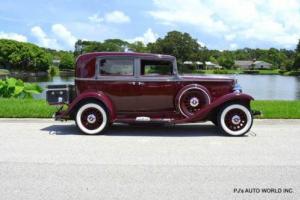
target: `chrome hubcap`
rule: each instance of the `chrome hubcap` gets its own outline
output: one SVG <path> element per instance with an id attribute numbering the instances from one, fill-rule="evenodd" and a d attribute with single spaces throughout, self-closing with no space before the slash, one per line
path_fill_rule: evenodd
<path id="1" fill-rule="evenodd" d="M 193 107 L 197 107 L 199 104 L 199 99 L 196 97 L 194 97 L 190 99 L 190 105 Z"/>
<path id="2" fill-rule="evenodd" d="M 232 122 L 235 126 L 236 125 L 240 124 L 241 120 L 240 116 L 236 115 L 235 114 L 232 118 Z"/>
<path id="3" fill-rule="evenodd" d="M 88 123 L 93 124 L 96 122 L 96 116 L 94 114 L 90 114 L 89 116 L 88 114 L 87 121 Z"/>

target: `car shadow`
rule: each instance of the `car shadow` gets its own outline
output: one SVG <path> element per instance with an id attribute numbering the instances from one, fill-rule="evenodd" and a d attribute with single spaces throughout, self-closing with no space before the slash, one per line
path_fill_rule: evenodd
<path id="1" fill-rule="evenodd" d="M 159 125 L 135 125 L 131 126 L 123 124 L 117 124 L 110 127 L 105 131 L 104 136 L 133 136 L 156 137 L 213 137 L 226 137 L 221 134 L 216 126 L 208 124 L 195 124 L 167 126 Z M 85 135 L 80 132 L 76 126 L 68 124 L 69 125 L 54 125 L 40 129 L 48 134 L 55 135 Z"/>

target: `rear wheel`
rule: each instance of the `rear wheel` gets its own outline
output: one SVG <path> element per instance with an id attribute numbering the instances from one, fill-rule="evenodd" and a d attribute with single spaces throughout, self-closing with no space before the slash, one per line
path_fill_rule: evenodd
<path id="1" fill-rule="evenodd" d="M 246 134 L 251 129 L 253 122 L 253 117 L 251 112 L 246 106 L 239 104 L 230 104 L 225 106 L 220 110 L 220 111 L 218 115 L 218 126 L 223 133 L 230 136 L 241 136 Z"/>
<path id="2" fill-rule="evenodd" d="M 108 124 L 108 119 L 107 114 L 104 107 L 102 105 L 95 103 L 86 103 L 79 108 L 76 115 L 76 123 L 79 129 L 84 133 L 89 135 L 93 135 L 102 133 L 107 126 Z"/>

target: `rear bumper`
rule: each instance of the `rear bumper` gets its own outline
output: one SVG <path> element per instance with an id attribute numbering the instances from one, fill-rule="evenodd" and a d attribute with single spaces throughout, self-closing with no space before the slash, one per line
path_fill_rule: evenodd
<path id="1" fill-rule="evenodd" d="M 71 118 L 67 115 L 66 114 L 67 111 L 63 110 L 63 105 L 60 109 L 59 107 L 59 110 L 52 115 L 54 116 L 52 116 L 54 120 L 59 121 L 68 120 Z"/>

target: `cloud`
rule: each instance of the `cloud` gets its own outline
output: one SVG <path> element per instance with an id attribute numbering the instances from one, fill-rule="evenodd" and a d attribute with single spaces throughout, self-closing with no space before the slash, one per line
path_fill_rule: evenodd
<path id="1" fill-rule="evenodd" d="M 142 35 L 144 36 L 140 36 L 133 39 L 130 39 L 127 41 L 131 42 L 135 42 L 139 41 L 144 43 L 145 44 L 152 43 L 156 41 L 158 37 L 158 34 L 154 33 L 151 28 L 148 28 L 146 32 Z"/>
<path id="2" fill-rule="evenodd" d="M 0 39 L 9 39 L 18 41 L 23 42 L 27 42 L 27 37 L 23 35 L 15 33 L 10 33 L 0 32 Z"/>
<path id="3" fill-rule="evenodd" d="M 108 12 L 105 16 L 105 20 L 108 22 L 113 23 L 126 23 L 130 22 L 130 17 L 126 15 L 121 11 L 114 11 L 109 13 Z"/>
<path id="4" fill-rule="evenodd" d="M 35 26 L 31 28 L 31 31 L 32 35 L 36 37 L 38 41 L 38 45 L 39 45 L 46 48 L 60 49 L 60 46 L 58 44 L 56 39 L 50 38 L 48 36 L 43 30 L 42 28 L 38 26 Z"/>
<path id="5" fill-rule="evenodd" d="M 206 47 L 207 46 L 204 42 L 197 40 L 197 43 L 202 47 Z"/>
<path id="6" fill-rule="evenodd" d="M 196 0 L 152 0 L 156 8 L 148 12 L 152 17 L 161 23 L 178 25 L 193 26 L 197 31 L 211 36 L 217 38 L 224 38 L 228 45 L 238 42 L 247 44 L 251 43 L 258 46 L 264 43 L 268 43 L 274 46 L 290 48 L 296 44 L 300 35 L 300 5 L 300 1 L 296 0 L 268 0 L 264 1 L 258 0 L 212 0 L 208 1 Z"/>
<path id="7" fill-rule="evenodd" d="M 74 36 L 72 34 L 66 27 L 61 24 L 54 24 L 52 27 L 52 31 L 57 38 L 66 45 L 71 48 L 74 47 L 75 44 L 77 40 L 78 39 Z"/>
<path id="8" fill-rule="evenodd" d="M 92 22 L 97 23 L 105 22 L 108 23 L 117 23 L 115 24 L 129 23 L 131 21 L 130 17 L 126 15 L 126 14 L 121 11 L 116 10 L 108 13 L 106 13 L 102 18 L 99 14 L 95 14 L 87 18 Z"/>
<path id="9" fill-rule="evenodd" d="M 225 34 L 225 38 L 227 41 L 231 41 L 235 39 L 236 38 L 236 34 L 227 34 L 226 36 Z"/>
<path id="10" fill-rule="evenodd" d="M 232 50 L 236 50 L 238 48 L 238 44 L 234 43 L 230 44 L 230 49 Z"/>
<path id="11" fill-rule="evenodd" d="M 90 21 L 96 23 L 100 23 L 104 21 L 104 18 L 100 17 L 98 14 L 95 14 L 87 18 L 90 20 Z"/>
<path id="12" fill-rule="evenodd" d="M 36 37 L 38 44 L 39 45 L 46 48 L 61 49 L 65 49 L 65 50 L 69 49 L 73 49 L 75 44 L 77 40 L 78 39 L 74 36 L 72 34 L 66 27 L 61 24 L 56 24 L 52 25 L 51 30 L 52 32 L 50 37 L 49 34 L 48 34 L 39 26 L 32 27 L 31 30 L 32 35 Z"/>
<path id="13" fill-rule="evenodd" d="M 153 0 L 154 4 L 159 9 L 149 12 L 150 15 L 161 22 L 167 24 L 186 24 L 194 26 L 198 29 L 202 29 L 203 31 L 211 33 L 220 32 L 224 32 L 228 30 L 228 27 L 220 20 L 213 17 L 214 13 L 209 7 L 209 6 L 201 1 L 193 0 Z"/>

